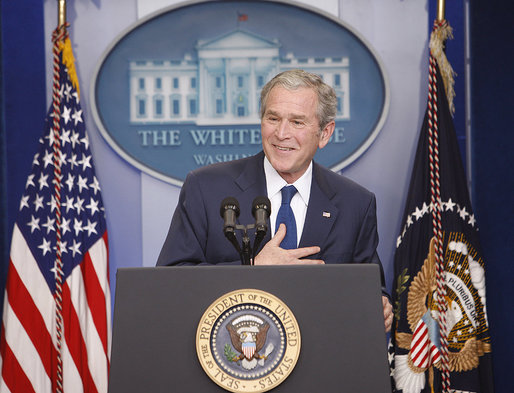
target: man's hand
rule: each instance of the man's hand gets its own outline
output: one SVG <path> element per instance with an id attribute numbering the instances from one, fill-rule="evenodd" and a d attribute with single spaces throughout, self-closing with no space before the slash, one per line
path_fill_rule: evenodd
<path id="1" fill-rule="evenodd" d="M 286 226 L 282 223 L 275 235 L 263 248 L 255 258 L 254 263 L 256 265 L 277 265 L 300 264 L 324 264 L 323 260 L 301 259 L 301 258 L 318 253 L 320 251 L 320 247 L 316 246 L 300 248 L 288 250 L 280 248 L 280 244 L 285 236 L 286 232 Z"/>
<path id="2" fill-rule="evenodd" d="M 392 306 L 389 301 L 389 300 L 386 296 L 382 296 L 383 311 L 385 328 L 386 333 L 388 333 L 391 329 L 393 318 Z"/>

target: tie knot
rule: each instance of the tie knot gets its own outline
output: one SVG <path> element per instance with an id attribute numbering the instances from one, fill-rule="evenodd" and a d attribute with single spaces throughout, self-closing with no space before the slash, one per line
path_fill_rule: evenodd
<path id="1" fill-rule="evenodd" d="M 290 202 L 293 196 L 297 193 L 297 189 L 292 185 L 288 186 L 284 186 L 281 191 L 282 197 L 282 204 L 290 204 Z"/>

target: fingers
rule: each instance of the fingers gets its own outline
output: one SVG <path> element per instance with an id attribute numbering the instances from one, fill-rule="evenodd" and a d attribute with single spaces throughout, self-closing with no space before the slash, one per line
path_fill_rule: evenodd
<path id="1" fill-rule="evenodd" d="M 282 223 L 279 227 L 273 238 L 266 244 L 255 258 L 254 264 L 259 265 L 276 265 L 299 264 L 304 264 L 315 265 L 324 264 L 324 260 L 305 259 L 301 259 L 320 252 L 320 247 L 316 246 L 306 247 L 294 249 L 282 249 L 280 245 L 286 234 L 286 226 Z"/>
<path id="2" fill-rule="evenodd" d="M 390 331 L 391 329 L 393 318 L 392 307 L 390 303 L 388 298 L 386 296 L 382 296 L 383 311 L 384 319 L 384 324 L 386 333 Z"/>
<path id="3" fill-rule="evenodd" d="M 293 264 L 300 264 L 317 265 L 324 264 L 324 260 L 312 259 L 303 259 L 303 258 L 320 252 L 320 247 L 316 246 L 306 247 L 296 249 L 286 250 L 282 250 L 287 254 L 287 259 L 285 259 L 286 263 Z"/>
<path id="4" fill-rule="evenodd" d="M 288 253 L 293 257 L 299 259 L 308 256 L 316 254 L 320 252 L 320 247 L 316 246 L 309 246 L 311 247 L 306 247 L 288 250 Z"/>
<path id="5" fill-rule="evenodd" d="M 271 245 L 279 246 L 284 238 L 286 234 L 286 227 L 284 223 L 281 223 L 278 229 L 273 237 L 268 243 L 273 244 Z"/>
<path id="6" fill-rule="evenodd" d="M 290 255 L 295 258 L 301 258 L 321 252 L 320 251 L 320 247 L 316 246 L 312 246 L 310 247 L 306 247 L 287 250 Z M 277 231 L 274 236 L 269 242 L 270 243 L 275 246 L 280 246 L 280 245 L 286 234 L 286 227 L 284 223 L 281 223 Z"/>
<path id="7" fill-rule="evenodd" d="M 393 319 L 392 314 L 384 321 L 385 327 L 385 332 L 388 333 L 391 331 L 392 323 Z"/>

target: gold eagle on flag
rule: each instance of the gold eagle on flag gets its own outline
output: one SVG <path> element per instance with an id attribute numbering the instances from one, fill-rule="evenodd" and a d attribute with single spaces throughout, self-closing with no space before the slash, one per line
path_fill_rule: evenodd
<path id="1" fill-rule="evenodd" d="M 466 242 L 462 233 L 451 233 L 448 240 L 445 259 L 445 278 L 447 289 L 446 303 L 447 307 L 447 322 L 450 371 L 468 371 L 479 366 L 479 356 L 491 351 L 490 344 L 477 339 L 475 334 L 488 326 L 485 316 L 485 292 L 482 297 L 481 289 L 486 287 L 483 270 L 478 261 L 473 260 L 476 253 L 470 244 Z M 397 332 L 397 343 L 399 347 L 409 350 L 408 355 L 396 355 L 395 379 L 397 387 L 403 389 L 403 393 L 419 393 L 425 386 L 425 371 L 429 370 L 429 382 L 433 387 L 433 366 L 440 368 L 440 342 L 438 321 L 435 261 L 435 239 L 431 238 L 429 251 L 422 267 L 411 283 L 408 293 L 407 310 L 407 318 L 412 334 Z M 483 310 L 477 314 L 474 309 Z M 471 288 L 475 289 L 473 297 Z M 481 307 L 476 307 L 479 302 Z"/>

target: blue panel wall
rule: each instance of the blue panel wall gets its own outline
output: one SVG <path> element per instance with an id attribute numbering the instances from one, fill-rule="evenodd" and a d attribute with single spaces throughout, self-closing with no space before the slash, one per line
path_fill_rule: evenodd
<path id="1" fill-rule="evenodd" d="M 6 178 L 7 174 L 6 167 L 6 145 L 4 129 L 4 105 L 3 72 L 2 28 L 3 24 L 0 16 L 0 285 L 4 284 L 4 276 L 5 262 L 8 254 L 7 245 L 7 212 L 6 199 L 7 187 Z M 1 2 L 0 4 L 0 12 L 1 10 Z"/>
<path id="2" fill-rule="evenodd" d="M 486 266 L 487 299 L 488 313 L 491 330 L 496 392 L 514 392 L 514 380 L 512 376 L 514 351 L 514 341 L 512 335 L 514 324 L 513 302 L 514 298 L 514 286 L 512 282 L 514 275 L 514 141 L 512 121 L 513 97 L 513 78 L 512 74 L 514 67 L 512 47 L 514 32 L 511 18 L 514 13 L 514 7 L 512 2 L 493 3 L 489 2 L 471 2 L 471 39 L 472 115 L 472 161 L 473 187 L 472 191 L 474 206 L 481 232 L 481 239 Z"/>
<path id="3" fill-rule="evenodd" d="M 1 29 L 1 84 L 0 99 L 2 118 L 0 133 L 3 144 L 1 154 L 2 190 L 0 195 L 2 208 L 1 219 L 1 258 L 0 275 L 1 287 L 0 298 L 3 299 L 3 290 L 8 262 L 8 254 L 12 230 L 19 203 L 37 146 L 38 139 L 42 135 L 44 118 L 46 113 L 46 90 L 43 5 L 42 0 L 26 0 L 22 1 L 1 1 L 0 25 Z"/>

